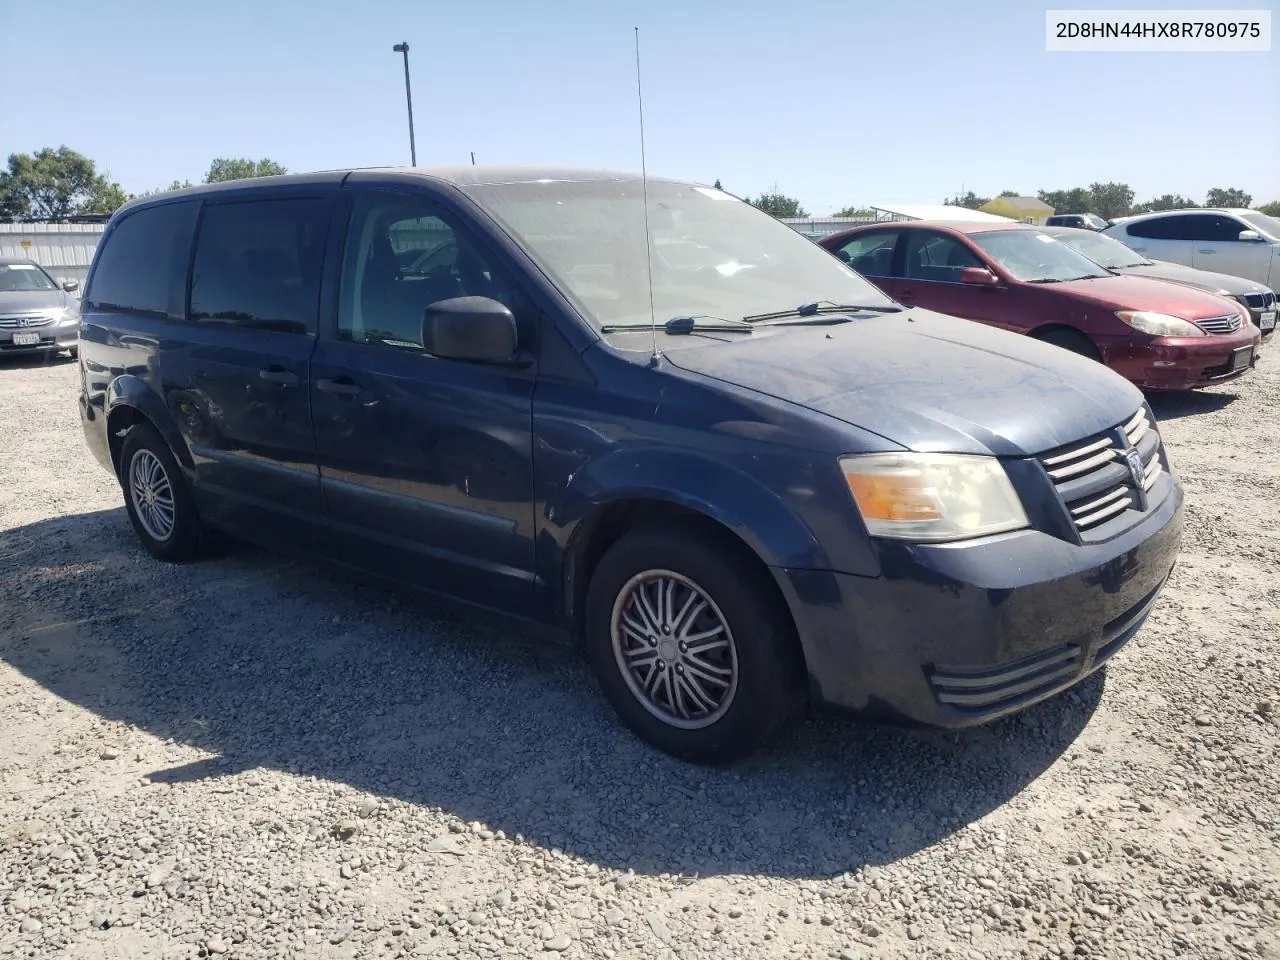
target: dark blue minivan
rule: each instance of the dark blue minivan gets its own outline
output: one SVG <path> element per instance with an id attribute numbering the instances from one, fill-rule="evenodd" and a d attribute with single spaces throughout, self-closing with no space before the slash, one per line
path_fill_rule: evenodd
<path id="1" fill-rule="evenodd" d="M 631 729 L 668 752 L 703 763 L 746 755 L 807 703 L 953 728 L 993 719 L 1065 689 L 1104 664 L 1143 624 L 1175 562 L 1182 525 L 1182 493 L 1141 393 L 1099 364 L 1025 337 L 898 304 L 806 238 L 727 193 L 700 185 L 597 171 L 466 167 L 345 171 L 217 184 L 133 201 L 112 217 L 87 280 L 81 311 L 82 416 L 90 449 L 121 482 L 131 524 L 149 552 L 168 561 L 191 557 L 214 528 L 539 623 L 584 646 L 608 698 Z"/>

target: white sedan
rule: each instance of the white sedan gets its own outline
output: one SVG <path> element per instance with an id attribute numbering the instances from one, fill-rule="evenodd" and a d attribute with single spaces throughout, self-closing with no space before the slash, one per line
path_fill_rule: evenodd
<path id="1" fill-rule="evenodd" d="M 1197 268 L 1249 279 L 1274 289 L 1280 286 L 1280 219 L 1247 209 L 1189 209 L 1138 215 L 1118 219 L 1102 232 L 1152 259 L 1170 261 Z"/>

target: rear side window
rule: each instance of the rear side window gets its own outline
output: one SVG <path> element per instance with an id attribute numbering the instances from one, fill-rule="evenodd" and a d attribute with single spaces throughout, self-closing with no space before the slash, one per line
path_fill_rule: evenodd
<path id="1" fill-rule="evenodd" d="M 894 276 L 892 268 L 894 250 L 899 237 L 899 231 L 893 230 L 875 231 L 858 234 L 839 247 L 838 253 L 856 271 L 866 276 L 889 277 Z"/>
<path id="2" fill-rule="evenodd" d="M 108 310 L 165 316 L 180 320 L 184 313 L 186 267 L 189 259 L 191 234 L 198 205 L 197 201 L 183 201 L 141 209 L 118 221 L 104 239 L 84 299 L 84 309 Z"/>
<path id="3" fill-rule="evenodd" d="M 1219 214 L 1204 213 L 1163 217 L 1131 224 L 1127 230 L 1130 235 L 1144 238 L 1192 241 L 1236 241 L 1240 231 L 1247 228 L 1232 217 Z"/>
<path id="4" fill-rule="evenodd" d="M 226 324 L 296 334 L 317 334 L 318 300 L 328 222 L 329 202 L 323 199 L 281 199 L 212 204 L 205 206 L 200 222 L 191 279 L 190 316 L 194 322 Z"/>

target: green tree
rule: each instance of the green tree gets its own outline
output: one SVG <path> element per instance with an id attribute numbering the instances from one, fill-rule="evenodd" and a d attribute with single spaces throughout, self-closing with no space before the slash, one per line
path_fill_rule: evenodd
<path id="1" fill-rule="evenodd" d="M 841 218 L 875 218 L 875 211 L 869 208 L 865 208 L 852 206 L 848 206 L 835 212 L 832 217 Z"/>
<path id="2" fill-rule="evenodd" d="M 1252 196 L 1244 191 L 1234 188 L 1213 188 L 1208 191 L 1205 206 L 1215 208 L 1249 208 L 1252 203 Z"/>
<path id="3" fill-rule="evenodd" d="M 1090 207 L 1088 211 L 1109 220 L 1127 215 L 1132 207 L 1134 196 L 1133 190 L 1126 184 L 1115 182 L 1095 182 L 1089 186 Z"/>
<path id="4" fill-rule="evenodd" d="M 55 149 L 46 147 L 34 154 L 10 154 L 7 169 L 0 172 L 0 218 L 8 220 L 43 219 L 59 219 L 78 214 L 111 213 L 125 201 L 126 197 L 120 186 L 98 172 L 92 160 L 64 146 Z"/>
<path id="5" fill-rule="evenodd" d="M 990 201 L 990 198 L 980 197 L 976 195 L 973 191 L 967 191 L 966 193 L 944 200 L 944 204 L 948 205 L 964 207 L 968 209 L 977 209 Z"/>
<path id="6" fill-rule="evenodd" d="M 1280 199 L 1260 206 L 1257 209 L 1262 213 L 1269 216 L 1280 218 Z"/>
<path id="7" fill-rule="evenodd" d="M 1194 208 L 1198 206 L 1194 201 L 1177 194 L 1165 194 L 1144 203 L 1136 205 L 1131 208 L 1131 213 L 1143 213 Z"/>
<path id="8" fill-rule="evenodd" d="M 174 179 L 169 186 L 145 191 L 131 196 L 130 199 L 152 196 L 160 194 L 188 188 L 194 185 L 188 180 L 179 181 Z"/>
<path id="9" fill-rule="evenodd" d="M 757 198 L 747 200 L 750 204 L 767 213 L 778 218 L 802 218 L 808 216 L 807 212 L 803 209 L 798 200 L 777 192 L 762 194 Z"/>
<path id="10" fill-rule="evenodd" d="M 282 175 L 288 172 L 284 166 L 270 159 L 255 161 L 245 158 L 217 158 L 212 161 L 203 183 L 216 183 L 251 178 Z"/>
<path id="11" fill-rule="evenodd" d="M 1040 190 L 1037 195 L 1042 202 L 1054 209 L 1056 214 L 1074 214 L 1091 212 L 1091 198 L 1088 189 L 1080 187 L 1050 191 Z"/>
<path id="12" fill-rule="evenodd" d="M 1018 197 L 1023 195 L 1017 191 L 1008 190 L 1004 190 L 999 193 L 998 197 L 1001 198 Z"/>

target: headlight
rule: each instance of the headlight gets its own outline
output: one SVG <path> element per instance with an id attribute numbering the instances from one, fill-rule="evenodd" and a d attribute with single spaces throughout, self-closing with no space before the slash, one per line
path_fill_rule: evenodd
<path id="1" fill-rule="evenodd" d="M 1192 322 L 1179 318 L 1155 312 L 1121 310 L 1114 314 L 1122 321 L 1140 331 L 1153 336 L 1172 337 L 1206 336 L 1205 332 Z"/>
<path id="2" fill-rule="evenodd" d="M 1030 523 L 1002 465 L 993 457 L 952 454 L 889 453 L 841 457 L 839 461 L 854 500 L 872 536 L 904 540 L 937 542 L 964 539 L 1025 528 Z"/>

